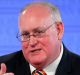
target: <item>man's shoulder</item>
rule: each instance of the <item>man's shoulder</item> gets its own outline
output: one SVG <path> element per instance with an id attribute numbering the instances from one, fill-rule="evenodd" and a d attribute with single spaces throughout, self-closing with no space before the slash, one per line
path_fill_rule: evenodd
<path id="1" fill-rule="evenodd" d="M 74 71 L 79 72 L 78 69 L 80 69 L 80 55 L 76 54 L 77 53 L 72 52 L 69 50 L 68 49 L 65 53 L 65 57 L 67 57 L 63 59 L 67 60 L 65 62 L 71 65 L 68 65 L 72 67 L 73 70 L 74 68 Z"/>
<path id="2" fill-rule="evenodd" d="M 63 52 L 63 55 L 61 60 L 57 69 L 57 73 L 61 75 L 65 74 L 63 75 L 67 74 L 65 75 L 69 74 L 74 75 L 77 75 L 75 74 L 80 75 L 80 55 L 78 55 L 74 53 L 69 50 L 68 50 L 65 48 Z"/>
<path id="3" fill-rule="evenodd" d="M 16 51 L 18 52 L 11 53 L 6 55 L 0 56 L 0 63 L 10 61 L 8 60 L 13 60 L 18 58 L 18 57 L 22 56 L 22 51 Z"/>
<path id="4" fill-rule="evenodd" d="M 77 64 L 75 65 L 79 64 L 80 66 L 80 55 L 77 54 L 71 51 L 66 48 L 64 48 L 63 57 L 64 61 L 66 59 L 68 63 L 70 62 L 72 64 Z"/>
<path id="5" fill-rule="evenodd" d="M 75 67 L 76 66 L 80 68 L 80 55 L 76 54 L 72 52 L 70 54 L 70 60 L 71 60 L 74 65 L 75 63 Z M 77 65 L 78 65 L 79 66 L 77 66 Z"/>
<path id="6" fill-rule="evenodd" d="M 80 62 L 80 55 L 77 54 L 69 50 L 64 46 L 64 50 L 63 55 L 65 59 L 65 56 L 68 60 L 69 58 L 71 62 L 72 61 L 73 63 L 73 61 L 76 62 Z"/>
<path id="7" fill-rule="evenodd" d="M 79 75 L 80 73 L 80 55 L 76 54 L 71 52 L 70 55 L 69 60 L 70 58 L 71 64 L 72 65 L 70 65 L 72 69 L 74 74 L 78 74 Z M 68 62 L 69 62 L 69 61 L 68 60 Z"/>
<path id="8" fill-rule="evenodd" d="M 70 51 L 68 51 L 69 57 L 71 60 L 75 62 L 75 61 L 79 61 L 80 63 L 80 55 L 77 54 Z"/>

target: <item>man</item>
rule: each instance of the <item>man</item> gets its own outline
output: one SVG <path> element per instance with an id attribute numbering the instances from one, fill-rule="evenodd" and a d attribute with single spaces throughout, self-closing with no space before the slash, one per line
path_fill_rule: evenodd
<path id="1" fill-rule="evenodd" d="M 43 75 L 76 75 L 80 75 L 80 56 L 77 55 L 72 53 L 66 49 L 64 45 L 62 43 L 62 38 L 64 30 L 64 27 L 61 19 L 60 14 L 58 10 L 55 6 L 51 6 L 53 5 L 47 3 L 43 3 L 39 2 L 40 3 L 32 3 L 25 7 L 22 11 L 19 18 L 19 25 L 20 33 L 18 33 L 17 38 L 21 41 L 22 45 L 22 51 L 18 51 L 18 52 L 7 55 L 0 57 L 0 62 L 1 66 L 0 75 L 42 75 L 42 74 L 39 73 L 43 73 Z"/>

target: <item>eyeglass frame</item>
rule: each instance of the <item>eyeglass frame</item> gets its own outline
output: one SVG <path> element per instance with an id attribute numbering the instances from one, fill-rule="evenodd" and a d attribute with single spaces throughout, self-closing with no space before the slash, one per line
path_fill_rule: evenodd
<path id="1" fill-rule="evenodd" d="M 38 36 L 40 37 L 36 36 L 40 34 L 40 33 L 36 35 L 34 32 L 32 35 L 29 34 L 28 36 L 25 32 L 25 34 L 20 34 L 20 36 L 18 32 L 16 38 L 22 42 L 26 42 L 30 40 L 30 36 L 33 36 L 36 38 L 36 37 L 41 38 L 43 37 Z M 44 33 L 56 23 L 53 23 L 46 28 L 41 31 L 43 33 Z M 21 40 L 22 38 L 20 37 L 24 36 L 28 37 L 28 39 L 27 37 L 25 41 Z M 24 39 L 25 39 L 26 38 L 24 38 Z"/>

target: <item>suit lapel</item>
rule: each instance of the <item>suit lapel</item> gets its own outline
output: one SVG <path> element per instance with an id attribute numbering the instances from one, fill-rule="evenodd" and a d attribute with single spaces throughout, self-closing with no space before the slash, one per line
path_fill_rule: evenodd
<path id="1" fill-rule="evenodd" d="M 64 47 L 62 59 L 61 60 L 56 71 L 56 74 L 54 75 L 71 75 L 71 71 L 72 73 L 71 68 L 70 56 L 68 55 L 70 55 L 68 50 Z"/>

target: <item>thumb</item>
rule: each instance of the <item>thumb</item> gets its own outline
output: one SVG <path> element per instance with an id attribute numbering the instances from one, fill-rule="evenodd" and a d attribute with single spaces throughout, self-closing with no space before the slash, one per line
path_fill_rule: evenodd
<path id="1" fill-rule="evenodd" d="M 5 64 L 3 63 L 1 63 L 0 75 L 4 74 L 4 72 L 5 74 L 7 69 Z"/>

